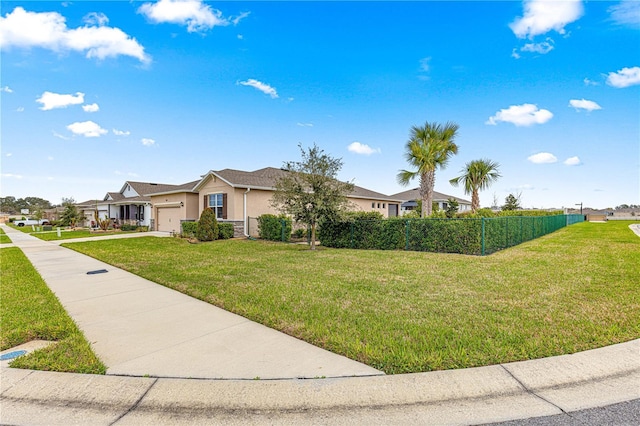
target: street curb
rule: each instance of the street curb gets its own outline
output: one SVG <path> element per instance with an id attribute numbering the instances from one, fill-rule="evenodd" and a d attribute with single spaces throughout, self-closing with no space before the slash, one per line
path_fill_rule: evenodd
<path id="1" fill-rule="evenodd" d="M 322 418 L 322 423 L 347 423 L 368 421 L 383 423 L 479 424 L 558 414 L 589 408 L 599 407 L 640 398 L 640 338 L 632 341 L 569 355 L 476 368 L 398 375 L 326 379 L 246 380 L 221 380 L 88 375 L 11 369 L 2 368 L 1 422 L 12 424 L 66 424 L 77 423 L 132 425 L 145 424 L 191 424 L 215 422 L 284 423 L 311 422 Z"/>

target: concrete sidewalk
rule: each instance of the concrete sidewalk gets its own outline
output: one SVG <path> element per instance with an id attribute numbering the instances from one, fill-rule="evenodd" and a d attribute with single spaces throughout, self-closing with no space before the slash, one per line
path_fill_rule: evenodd
<path id="1" fill-rule="evenodd" d="M 567 413 L 587 408 L 599 407 L 640 398 L 640 339 L 576 354 L 477 368 L 390 376 L 312 346 L 104 264 L 64 248 L 7 230 L 15 244 L 22 248 L 81 328 L 109 369 L 107 376 L 48 372 L 0 368 L 0 424 L 51 425 L 89 424 L 93 425 L 292 424 L 414 424 L 460 425 L 488 423 Z M 106 268 L 107 274 L 86 275 L 87 271 Z M 299 379 L 299 377 L 324 377 L 328 378 Z"/>
<path id="2" fill-rule="evenodd" d="M 383 373 L 368 366 L 319 348 L 249 320 L 71 250 L 59 246 L 59 242 L 47 242 L 5 226 L 5 231 L 16 246 L 20 247 L 82 331 L 96 353 L 108 368 L 107 374 L 114 375 L 232 379 L 255 379 L 334 377 L 379 375 Z M 155 234 L 137 233 L 116 236 L 122 238 L 131 238 Z M 90 241 L 113 237 L 92 237 Z M 105 269 L 106 273 L 86 274 Z"/>
<path id="3" fill-rule="evenodd" d="M 640 398 L 640 339 L 635 341 L 571 355 L 477 368 L 402 375 L 304 380 L 199 380 L 87 375 L 2 368 L 0 423 L 28 425 L 187 425 L 210 424 L 301 424 L 469 425 L 521 419 L 566 413 Z"/>

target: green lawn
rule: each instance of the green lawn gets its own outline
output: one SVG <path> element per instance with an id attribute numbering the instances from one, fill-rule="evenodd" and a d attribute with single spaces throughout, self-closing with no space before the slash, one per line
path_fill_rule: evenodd
<path id="1" fill-rule="evenodd" d="M 571 353 L 640 338 L 640 238 L 630 231 L 626 222 L 576 224 L 530 242 L 486 257 L 412 252 L 335 249 L 308 250 L 305 246 L 244 240 L 230 240 L 192 245 L 178 239 L 144 238 L 65 244 L 69 247 L 317 345 L 391 373 L 399 373 L 471 367 Z"/>
<path id="2" fill-rule="evenodd" d="M 2 228 L 0 228 L 0 244 L 7 244 L 12 242 L 10 238 L 6 234 Z"/>
<path id="3" fill-rule="evenodd" d="M 20 368 L 85 373 L 104 374 L 106 368 L 96 357 L 83 335 L 25 256 L 19 248 L 11 247 L 2 249 L 0 267 L 2 278 L 0 282 L 0 298 L 2 305 L 0 312 L 0 350 L 4 350 L 35 339 L 52 340 L 59 341 L 55 344 L 17 359 L 10 366 Z"/>
<path id="4" fill-rule="evenodd" d="M 42 240 L 47 241 L 61 240 L 101 236 L 119 234 L 136 232 L 138 231 L 112 231 L 112 230 L 104 232 L 102 231 L 92 232 L 88 229 L 77 229 L 71 230 L 61 229 L 61 236 L 58 237 L 56 228 L 52 231 L 33 231 L 31 226 L 18 227 L 11 225 L 13 228 L 32 235 Z"/>

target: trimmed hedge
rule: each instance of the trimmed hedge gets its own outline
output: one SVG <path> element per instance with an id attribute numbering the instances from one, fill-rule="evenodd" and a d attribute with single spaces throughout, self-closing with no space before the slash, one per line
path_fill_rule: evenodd
<path id="1" fill-rule="evenodd" d="M 219 234 L 218 239 L 228 239 L 233 238 L 234 234 L 234 226 L 232 223 L 224 222 L 219 222 L 218 225 Z"/>
<path id="2" fill-rule="evenodd" d="M 182 231 L 181 235 L 185 238 L 193 238 L 196 236 L 198 228 L 198 223 L 199 222 L 196 221 L 192 222 L 183 222 L 181 223 Z"/>
<path id="3" fill-rule="evenodd" d="M 371 220 L 350 217 L 345 220 L 324 222 L 319 231 L 319 238 L 324 246 L 338 248 L 393 250 L 403 249 L 407 250 L 476 255 L 485 255 L 547 234 L 569 225 L 583 221 L 583 215 L 560 215 L 551 215 L 483 218 L 453 219 L 417 219 L 395 218 Z"/>
<path id="4" fill-rule="evenodd" d="M 233 238 L 234 234 L 234 226 L 232 223 L 222 222 L 218 222 L 218 239 L 228 239 Z M 182 222 L 182 232 L 181 236 L 184 238 L 195 238 L 198 231 L 199 222 L 195 221 L 196 222 Z"/>
<path id="5" fill-rule="evenodd" d="M 263 214 L 257 218 L 259 231 L 259 237 L 266 240 L 287 242 L 290 241 L 292 229 L 292 219 L 284 215 Z"/>

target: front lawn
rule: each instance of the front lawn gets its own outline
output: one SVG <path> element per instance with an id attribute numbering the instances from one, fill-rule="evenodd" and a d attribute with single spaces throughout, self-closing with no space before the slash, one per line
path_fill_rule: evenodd
<path id="1" fill-rule="evenodd" d="M 625 222 L 611 222 L 603 224 L 585 223 L 573 225 L 538 239 L 486 257 L 415 252 L 335 249 L 308 250 L 306 246 L 234 239 L 193 245 L 178 239 L 142 238 L 66 244 L 66 246 L 332 351 L 362 362 L 391 374 L 480 366 L 571 353 L 640 338 L 640 238 L 633 233 Z"/>
<path id="2" fill-rule="evenodd" d="M 0 312 L 0 350 L 4 350 L 35 339 L 56 340 L 55 344 L 16 359 L 10 366 L 18 368 L 85 373 L 104 374 L 106 369 L 93 352 L 81 332 L 19 248 L 11 247 L 2 249 L 2 262 L 0 262 L 0 271 L 2 275 L 0 282 L 0 298 L 2 305 Z"/>
<path id="3" fill-rule="evenodd" d="M 10 238 L 6 234 L 2 228 L 0 228 L 0 244 L 7 244 L 12 242 Z"/>
<path id="4" fill-rule="evenodd" d="M 87 229 L 78 229 L 76 230 L 61 231 L 59 238 L 56 231 L 38 232 L 30 234 L 36 237 L 45 241 L 61 240 L 81 238 L 94 237 L 130 233 L 137 231 L 91 231 Z"/>

